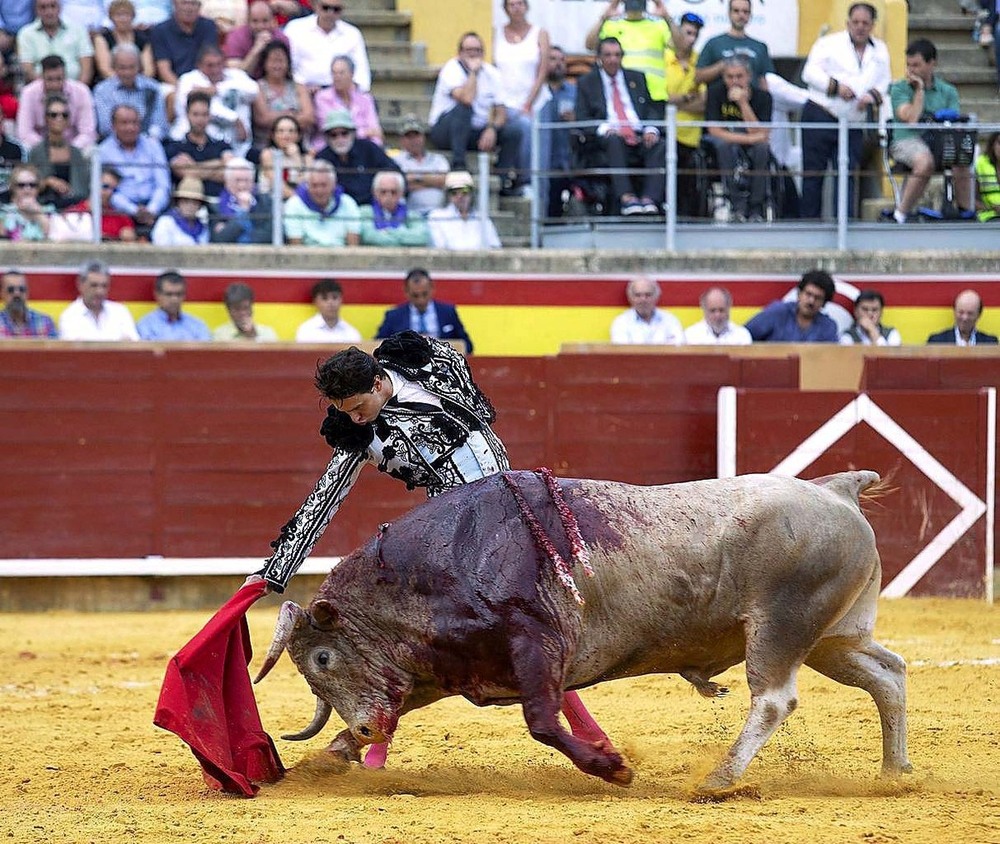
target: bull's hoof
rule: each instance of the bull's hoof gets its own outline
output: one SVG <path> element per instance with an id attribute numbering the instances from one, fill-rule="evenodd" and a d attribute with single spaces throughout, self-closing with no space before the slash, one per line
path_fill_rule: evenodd
<path id="1" fill-rule="evenodd" d="M 913 766 L 908 760 L 899 765 L 884 765 L 881 770 L 881 777 L 887 779 L 895 779 L 907 774 L 913 773 Z"/>
<path id="2" fill-rule="evenodd" d="M 761 794 L 759 786 L 751 784 L 723 786 L 717 787 L 703 783 L 697 787 L 691 798 L 691 802 L 700 803 L 717 803 L 739 798 L 761 799 Z"/>
<path id="3" fill-rule="evenodd" d="M 326 749 L 326 754 L 334 759 L 342 761 L 345 765 L 350 762 L 360 762 L 361 758 L 357 745 L 345 740 L 338 736 L 330 744 Z"/>

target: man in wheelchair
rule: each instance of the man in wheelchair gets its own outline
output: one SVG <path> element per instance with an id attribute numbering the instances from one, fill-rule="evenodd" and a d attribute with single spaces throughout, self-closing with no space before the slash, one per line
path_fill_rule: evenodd
<path id="1" fill-rule="evenodd" d="M 709 86 L 705 114 L 706 121 L 713 121 L 752 124 L 746 127 L 727 128 L 716 126 L 707 127 L 707 140 L 715 150 L 726 193 L 732 207 L 733 216 L 736 221 L 764 221 L 768 186 L 770 149 L 768 124 L 772 115 L 772 101 L 770 95 L 752 82 L 749 62 L 744 56 L 737 54 L 725 59 L 721 81 Z M 748 190 L 741 189 L 741 175 L 737 170 L 745 170 Z"/>
<path id="2" fill-rule="evenodd" d="M 927 123 L 935 123 L 934 115 L 950 112 L 956 116 L 961 112 L 958 90 L 935 73 L 937 56 L 936 46 L 929 39 L 916 39 L 906 48 L 906 77 L 892 83 L 889 90 L 893 119 L 893 139 L 888 151 L 895 161 L 909 169 L 901 194 L 891 215 L 896 222 L 904 223 L 915 218 L 915 209 L 932 175 L 946 168 L 951 168 L 959 218 L 975 219 L 970 167 L 971 155 L 943 154 L 948 139 L 942 130 L 928 129 Z"/>

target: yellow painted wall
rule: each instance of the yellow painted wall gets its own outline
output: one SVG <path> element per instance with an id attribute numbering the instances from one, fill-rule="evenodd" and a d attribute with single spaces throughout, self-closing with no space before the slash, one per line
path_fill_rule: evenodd
<path id="1" fill-rule="evenodd" d="M 396 0 L 397 11 L 412 13 L 413 22 L 411 32 L 412 41 L 426 44 L 428 64 L 439 65 L 456 55 L 458 40 L 464 32 L 475 31 L 484 39 L 487 57 L 492 55 L 492 6 L 489 0 L 462 0 L 458 2 L 442 2 L 438 0 Z"/>
<path id="2" fill-rule="evenodd" d="M 902 77 L 905 65 L 905 49 L 908 39 L 908 22 L 906 0 L 865 0 L 876 8 L 878 15 L 874 36 L 886 41 L 892 63 L 893 79 Z M 830 3 L 813 0 L 803 0 L 799 5 L 799 54 L 805 57 L 824 26 L 829 26 L 829 33 L 845 29 L 848 8 L 857 0 L 834 0 Z"/>
<path id="3" fill-rule="evenodd" d="M 564 344 L 583 343 L 607 343 L 610 339 L 610 323 L 624 308 L 569 306 L 485 306 L 463 305 L 460 312 L 464 323 L 475 344 L 475 354 L 485 356 L 536 356 L 557 354 Z M 952 308 L 897 307 L 885 309 L 884 324 L 897 327 L 905 345 L 924 345 L 928 335 L 953 324 Z M 292 341 L 298 326 L 315 313 L 309 304 L 255 303 L 254 314 L 257 323 L 275 328 L 282 341 Z M 343 318 L 358 329 L 364 339 L 373 339 L 386 309 L 378 305 L 345 305 L 341 313 Z M 186 304 L 185 310 L 201 318 L 212 330 L 229 320 L 222 304 L 199 303 Z M 669 307 L 686 328 L 702 318 L 701 310 L 696 307 Z M 989 333 L 1000 334 L 1000 310 L 994 308 L 987 311 L 979 327 Z M 33 301 L 32 306 L 57 320 L 67 302 Z M 758 308 L 734 307 L 731 315 L 734 322 L 743 324 L 758 312 Z M 136 321 L 155 307 L 153 303 L 126 302 Z"/>

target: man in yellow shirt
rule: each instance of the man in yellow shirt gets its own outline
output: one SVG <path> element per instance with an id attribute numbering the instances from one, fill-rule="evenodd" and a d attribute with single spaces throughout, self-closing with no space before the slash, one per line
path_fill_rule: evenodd
<path id="1" fill-rule="evenodd" d="M 686 12 L 680 17 L 680 26 L 675 30 L 672 47 L 665 52 L 665 83 L 666 103 L 677 107 L 677 122 L 703 119 L 705 102 L 705 86 L 697 83 L 695 77 L 698 54 L 692 49 L 705 22 L 698 14 Z M 677 132 L 677 154 L 678 166 L 677 189 L 677 211 L 679 217 L 693 217 L 698 215 L 702 206 L 697 195 L 697 183 L 694 171 L 697 161 L 695 154 L 701 139 L 701 126 L 679 126 Z"/>

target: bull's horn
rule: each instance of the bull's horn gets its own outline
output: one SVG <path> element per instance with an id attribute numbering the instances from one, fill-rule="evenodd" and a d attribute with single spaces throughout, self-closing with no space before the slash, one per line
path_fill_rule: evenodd
<path id="1" fill-rule="evenodd" d="M 285 601 L 280 609 L 272 641 L 260 670 L 253 682 L 258 683 L 266 676 L 276 663 L 287 646 L 296 622 L 304 614 L 304 610 L 292 601 Z"/>
<path id="2" fill-rule="evenodd" d="M 312 721 L 305 729 L 298 733 L 294 734 L 281 735 L 284 740 L 294 741 L 305 740 L 313 737 L 323 729 L 330 717 L 332 710 L 331 705 L 317 697 L 317 701 L 316 710 Z"/>

